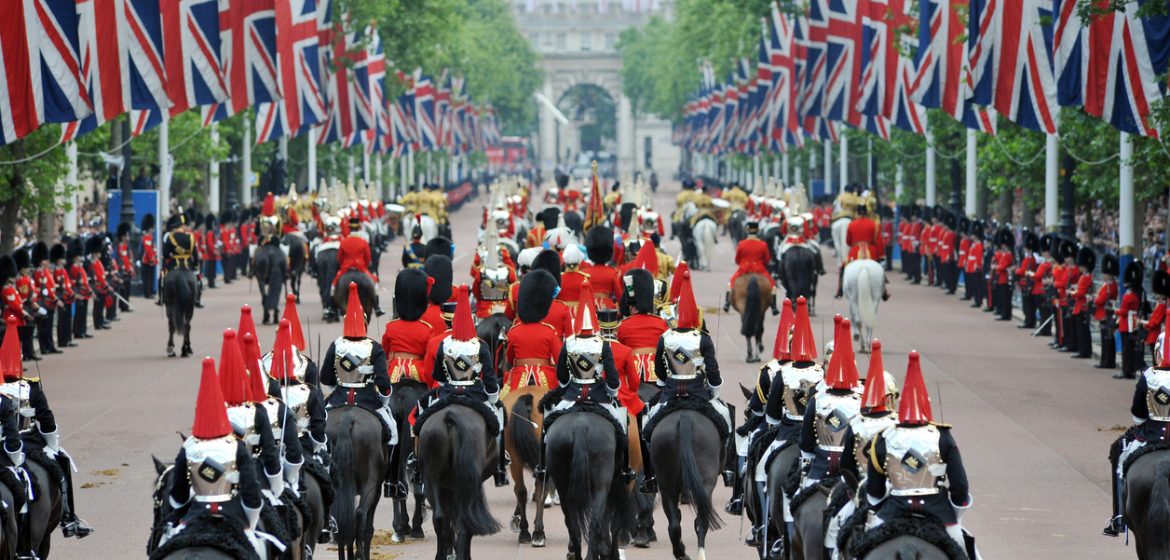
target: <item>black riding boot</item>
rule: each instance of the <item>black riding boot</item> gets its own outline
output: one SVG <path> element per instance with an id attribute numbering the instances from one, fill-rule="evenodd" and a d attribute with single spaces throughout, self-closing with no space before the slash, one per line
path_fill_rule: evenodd
<path id="1" fill-rule="evenodd" d="M 771 303 L 771 311 L 773 316 L 776 316 L 780 314 L 780 310 L 777 305 L 777 299 L 773 291 L 773 295 Z"/>
<path id="2" fill-rule="evenodd" d="M 1125 444 L 1125 436 L 1116 439 L 1111 447 L 1110 452 L 1112 498 L 1113 514 L 1103 532 L 1104 536 L 1118 537 L 1126 528 L 1122 514 L 1123 506 L 1121 499 L 1122 494 L 1121 487 L 1122 481 L 1117 472 L 1117 467 L 1121 452 Z"/>
<path id="3" fill-rule="evenodd" d="M 496 487 L 508 486 L 507 468 L 510 463 L 510 459 L 505 448 L 503 436 L 506 425 L 506 414 L 505 416 L 505 423 L 500 424 L 500 431 L 497 437 L 498 460 L 497 465 L 497 470 L 494 476 L 494 483 Z M 497 404 L 497 406 L 502 408 L 502 404 Z"/>
<path id="4" fill-rule="evenodd" d="M 644 494 L 657 494 L 658 488 L 655 476 L 655 471 L 649 450 L 649 443 L 643 435 L 639 439 L 643 460 L 643 479 L 639 485 L 639 491 Z M 639 435 L 644 433 L 643 427 L 645 421 L 646 411 L 644 411 L 637 416 L 639 427 Z"/>
<path id="5" fill-rule="evenodd" d="M 63 472 L 63 476 L 59 482 L 62 490 L 62 513 L 61 526 L 63 534 L 66 538 L 73 537 L 81 539 L 95 532 L 87 523 L 76 515 L 74 491 L 72 476 L 72 466 L 69 458 L 62 453 L 58 453 L 55 459 Z"/>
<path id="6" fill-rule="evenodd" d="M 195 308 L 203 308 L 202 299 L 203 288 L 203 284 L 202 279 L 199 280 L 196 295 Z"/>
<path id="7" fill-rule="evenodd" d="M 383 486 L 383 497 L 391 499 L 406 499 L 407 495 L 407 489 L 404 482 L 399 479 L 400 463 L 400 454 L 399 445 L 392 446 L 391 456 L 384 479 Z"/>
<path id="8" fill-rule="evenodd" d="M 730 290 L 725 292 L 725 295 L 723 305 L 723 312 L 729 312 L 731 308 Z"/>
<path id="9" fill-rule="evenodd" d="M 843 296 L 843 278 L 844 266 L 842 266 L 838 274 L 838 283 L 834 299 L 841 299 Z"/>
<path id="10" fill-rule="evenodd" d="M 743 496 L 744 492 L 743 483 L 743 474 L 738 467 L 734 472 L 732 489 L 733 495 L 725 507 L 725 511 L 730 514 L 738 516 L 743 514 Z"/>

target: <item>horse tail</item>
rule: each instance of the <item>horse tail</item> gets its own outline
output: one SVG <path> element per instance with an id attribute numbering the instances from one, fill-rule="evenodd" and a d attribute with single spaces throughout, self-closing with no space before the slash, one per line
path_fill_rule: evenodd
<path id="1" fill-rule="evenodd" d="M 508 423 L 512 445 L 519 458 L 523 463 L 531 468 L 540 463 L 540 445 L 535 434 L 535 431 L 531 424 L 521 421 L 512 421 Z M 530 419 L 534 399 L 532 394 L 520 396 L 512 407 L 513 420 L 518 419 Z"/>
<path id="2" fill-rule="evenodd" d="M 570 466 L 568 490 L 562 494 L 562 508 L 567 518 L 571 517 L 580 531 L 584 532 L 588 541 L 593 545 L 593 537 L 598 533 L 592 525 L 601 518 L 601 512 L 592 511 L 591 488 L 591 470 L 589 466 L 589 455 L 585 429 L 580 429 L 573 430 L 572 441 L 573 450 Z"/>
<path id="3" fill-rule="evenodd" d="M 452 517 L 464 532 L 473 536 L 479 536 L 493 534 L 499 531 L 500 525 L 492 516 L 487 507 L 481 479 L 483 457 L 472 443 L 474 439 L 467 426 L 455 420 L 449 413 L 445 418 L 445 425 L 450 436 L 453 453 L 451 467 L 454 472 L 454 496 L 458 497 L 451 506 Z"/>
<path id="4" fill-rule="evenodd" d="M 357 487 L 354 472 L 355 455 L 352 434 L 354 420 L 352 416 L 347 415 L 339 428 L 332 450 L 333 461 L 339 468 L 334 469 L 335 499 L 332 506 L 332 514 L 337 524 L 337 543 L 341 546 L 347 546 L 353 543 L 356 537 L 357 524 L 355 519 Z"/>
<path id="5" fill-rule="evenodd" d="M 753 275 L 748 278 L 748 284 L 746 290 L 745 302 L 743 312 L 741 316 L 741 335 L 748 337 L 756 336 L 759 326 L 762 321 L 761 296 L 761 292 L 757 278 Z"/>
<path id="6" fill-rule="evenodd" d="M 1148 539 L 1141 544 L 1147 558 L 1165 559 L 1170 558 L 1170 539 L 1159 529 L 1170 526 L 1170 461 L 1163 460 L 1156 468 L 1149 500 L 1149 510 L 1143 526 L 1158 528 L 1151 532 L 1153 538 Z"/>
<path id="7" fill-rule="evenodd" d="M 858 269 L 858 294 L 859 312 L 863 325 L 872 330 L 876 328 L 876 300 L 873 298 L 870 274 L 871 267 L 863 266 Z"/>
<path id="8" fill-rule="evenodd" d="M 707 492 L 699 470 L 694 450 L 693 433 L 693 425 L 689 414 L 682 414 L 678 426 L 678 449 L 681 474 L 682 490 L 690 494 L 697 519 L 701 519 L 711 529 L 718 529 L 723 525 L 713 506 L 711 497 Z"/>

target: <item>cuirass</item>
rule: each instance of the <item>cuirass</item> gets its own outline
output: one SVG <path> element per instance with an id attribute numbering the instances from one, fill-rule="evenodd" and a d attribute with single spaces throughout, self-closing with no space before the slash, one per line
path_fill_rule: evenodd
<path id="1" fill-rule="evenodd" d="M 228 407 L 227 410 L 228 417 L 233 429 L 234 434 L 252 448 L 254 456 L 258 451 L 257 447 L 260 441 L 260 426 L 256 426 L 255 421 L 256 412 L 253 403 L 248 403 L 243 405 Z"/>
<path id="2" fill-rule="evenodd" d="M 309 421 L 309 408 L 308 404 L 311 394 L 311 389 L 306 385 L 300 383 L 281 387 L 282 397 L 289 412 L 296 419 L 296 425 L 299 437 L 308 427 Z"/>
<path id="3" fill-rule="evenodd" d="M 373 341 L 367 338 L 359 340 L 352 340 L 345 338 L 341 338 L 335 341 L 335 365 L 339 387 L 358 388 L 366 386 L 372 379 L 374 374 L 372 360 Z"/>
<path id="4" fill-rule="evenodd" d="M 296 380 L 301 383 L 305 382 L 308 364 L 308 359 L 297 352 L 293 352 L 291 356 L 291 363 L 286 366 L 292 368 L 293 375 Z M 273 353 L 270 351 L 261 356 L 260 361 L 260 369 L 266 377 L 271 377 Z"/>
<path id="5" fill-rule="evenodd" d="M 480 293 L 477 295 L 478 299 L 485 301 L 499 301 L 508 298 L 509 282 L 509 273 L 508 269 L 504 267 L 500 267 L 493 269 L 484 267 L 481 271 Z"/>
<path id="6" fill-rule="evenodd" d="M 798 368 L 793 362 L 782 366 L 780 372 L 783 385 L 783 400 L 785 416 L 791 420 L 802 421 L 807 404 L 815 392 L 816 386 L 823 380 L 824 372 L 819 364 L 814 364 L 808 367 Z"/>
<path id="7" fill-rule="evenodd" d="M 476 381 L 483 366 L 480 362 L 480 342 L 478 338 L 468 341 L 461 341 L 448 337 L 443 342 L 443 362 L 449 381 L 454 384 L 469 384 Z"/>
<path id="8" fill-rule="evenodd" d="M 945 474 L 946 466 L 942 461 L 939 446 L 940 434 L 937 428 L 931 425 L 910 428 L 893 426 L 883 432 L 886 446 L 885 468 L 888 480 L 892 488 L 890 493 L 895 496 L 913 496 L 938 494 L 940 481 Z"/>
<path id="9" fill-rule="evenodd" d="M 1170 370 L 1161 370 L 1154 368 L 1150 368 L 1143 374 L 1147 383 L 1146 399 L 1149 411 L 1149 419 L 1159 421 L 1170 422 Z"/>
<path id="10" fill-rule="evenodd" d="M 826 451 L 837 452 L 843 451 L 846 432 L 853 418 L 859 414 L 861 401 L 860 396 L 852 392 L 846 395 L 835 395 L 826 392 L 817 396 L 814 424 L 818 447 Z"/>
<path id="11" fill-rule="evenodd" d="M 896 413 L 888 413 L 879 417 L 872 417 L 859 414 L 854 417 L 851 423 L 854 439 L 854 455 L 860 472 L 864 473 L 869 462 L 869 457 L 866 450 L 874 437 L 888 428 L 896 424 L 897 418 Z"/>
<path id="12" fill-rule="evenodd" d="M 654 280 L 654 300 L 657 308 L 665 306 L 669 303 L 668 296 L 669 295 L 668 284 L 663 280 L 656 278 Z"/>
<path id="13" fill-rule="evenodd" d="M 264 408 L 269 420 L 271 430 L 275 439 L 279 445 L 281 441 L 281 428 L 283 424 L 283 417 L 279 401 L 271 397 L 257 404 Z"/>
<path id="14" fill-rule="evenodd" d="M 696 329 L 684 332 L 669 330 L 662 334 L 664 358 L 669 377 L 673 379 L 686 380 L 693 379 L 704 373 L 704 361 L 700 351 L 701 334 Z"/>
<path id="15" fill-rule="evenodd" d="M 235 488 L 239 481 L 240 474 L 236 462 L 237 441 L 232 436 L 209 440 L 202 440 L 192 437 L 187 439 L 183 446 L 186 454 L 188 470 L 187 474 L 195 500 L 202 503 L 223 502 L 232 499 Z"/>
<path id="16" fill-rule="evenodd" d="M 17 408 L 19 421 L 19 430 L 24 431 L 30 429 L 35 411 L 31 404 L 31 386 L 28 381 L 22 379 L 0 384 L 0 393 L 12 399 Z"/>
<path id="17" fill-rule="evenodd" d="M 602 362 L 603 340 L 597 336 L 582 337 L 573 335 L 565 340 L 565 347 L 568 364 L 571 375 L 574 379 L 592 381 L 603 377 Z"/>

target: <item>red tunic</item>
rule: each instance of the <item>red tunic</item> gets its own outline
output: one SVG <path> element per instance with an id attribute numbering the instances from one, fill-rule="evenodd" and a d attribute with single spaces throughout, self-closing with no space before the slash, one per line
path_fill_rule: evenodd
<path id="1" fill-rule="evenodd" d="M 37 286 L 38 291 L 44 302 L 46 308 L 51 309 L 55 309 L 57 300 L 56 289 L 56 283 L 53 277 L 52 271 L 47 268 L 42 268 L 34 271 L 33 278 Z"/>
<path id="2" fill-rule="evenodd" d="M 847 262 L 859 259 L 876 259 L 884 255 L 880 233 L 875 222 L 867 217 L 860 217 L 851 221 L 847 230 L 846 242 L 849 247 L 849 255 Z"/>
<path id="3" fill-rule="evenodd" d="M 558 337 L 563 338 L 575 332 L 572 310 L 562 302 L 554 300 L 544 321 L 553 327 Z"/>
<path id="4" fill-rule="evenodd" d="M 282 233 L 286 234 L 299 232 L 299 218 L 296 213 L 292 208 L 288 208 L 286 212 L 286 220 L 282 227 Z"/>
<path id="5" fill-rule="evenodd" d="M 365 239 L 355 236 L 349 236 L 340 241 L 338 249 L 338 258 L 339 268 L 333 283 L 336 284 L 337 280 L 347 271 L 356 269 L 363 272 L 376 282 L 377 278 L 368 270 L 371 262 L 371 255 L 369 243 Z"/>
<path id="6" fill-rule="evenodd" d="M 589 275 L 579 270 L 569 270 L 562 273 L 561 280 L 561 289 L 556 298 L 570 307 L 575 308 L 581 297 L 581 288 L 587 278 L 593 283 Z"/>
<path id="7" fill-rule="evenodd" d="M 561 352 L 562 340 L 557 334 L 553 326 L 544 322 L 537 323 L 520 323 L 512 327 L 508 332 L 508 341 L 506 356 L 512 367 L 507 373 L 503 383 L 501 397 L 508 392 L 530 385 L 534 385 L 552 390 L 558 387 L 555 363 Z"/>
<path id="8" fill-rule="evenodd" d="M 122 270 L 131 276 L 135 276 L 135 268 L 133 265 L 133 258 L 128 243 L 123 242 L 118 245 L 118 253 Z"/>
<path id="9" fill-rule="evenodd" d="M 380 344 L 386 352 L 390 382 L 397 382 L 405 377 L 419 381 L 431 388 L 437 386 L 430 374 L 430 366 L 425 366 L 427 345 L 433 333 L 432 326 L 424 321 L 409 321 L 399 319 L 388 322 Z"/>
<path id="10" fill-rule="evenodd" d="M 141 264 L 147 266 L 152 266 L 157 264 L 157 258 L 156 249 L 154 242 L 153 233 L 148 232 L 144 234 L 142 241 L 142 250 Z"/>
<path id="11" fill-rule="evenodd" d="M 1087 311 L 1089 293 L 1092 288 L 1092 276 L 1089 274 L 1081 274 L 1077 282 L 1075 290 L 1073 314 L 1081 314 Z"/>
<path id="12" fill-rule="evenodd" d="M 1165 302 L 1159 302 L 1152 312 L 1150 317 L 1145 326 L 1147 331 L 1146 344 L 1151 345 L 1155 343 L 1159 334 L 1162 332 L 1162 323 L 1165 317 L 1166 307 Z"/>
<path id="13" fill-rule="evenodd" d="M 604 264 L 583 264 L 580 270 L 589 275 L 590 283 L 598 309 L 613 309 L 617 307 L 622 291 L 620 276 L 615 268 Z"/>
<path id="14" fill-rule="evenodd" d="M 1121 305 L 1115 312 L 1118 322 L 1118 330 L 1122 333 L 1128 333 L 1136 330 L 1140 324 L 1139 316 L 1140 310 L 1140 301 L 1137 295 L 1132 291 L 1127 291 L 1121 300 Z"/>
<path id="15" fill-rule="evenodd" d="M 940 262 L 945 263 L 950 263 L 955 257 L 955 245 L 956 237 L 954 232 L 948 229 L 944 229 L 940 237 L 939 252 L 940 258 Z"/>
<path id="16" fill-rule="evenodd" d="M 623 344 L 631 348 L 641 381 L 655 382 L 657 378 L 654 373 L 654 353 L 661 335 L 668 329 L 667 323 L 659 316 L 647 314 L 635 314 L 623 320 L 617 330 L 617 338 Z"/>
<path id="17" fill-rule="evenodd" d="M 16 317 L 16 326 L 25 326 L 24 315 L 23 300 L 15 287 L 9 285 L 0 290 L 0 295 L 3 299 L 3 306 L 0 314 L 6 322 L 9 316 Z"/>
<path id="18" fill-rule="evenodd" d="M 445 330 L 445 321 L 443 320 L 441 306 L 430 303 L 421 318 L 421 320 L 432 326 L 432 336 L 439 334 Z"/>
<path id="19" fill-rule="evenodd" d="M 54 282 L 60 288 L 59 292 L 59 296 L 63 304 L 68 305 L 73 303 L 74 297 L 73 283 L 67 270 L 63 265 L 53 270 Z"/>
<path id="20" fill-rule="evenodd" d="M 1118 296 L 1118 285 L 1116 281 L 1110 281 L 1102 284 L 1098 291 L 1094 301 L 1094 309 L 1093 318 L 1098 321 L 1104 321 L 1106 318 L 1106 308 L 1109 302 L 1116 300 Z"/>
<path id="21" fill-rule="evenodd" d="M 17 277 L 15 285 L 18 292 L 24 302 L 36 303 L 39 300 L 34 282 L 30 276 L 22 274 Z"/>
<path id="22" fill-rule="evenodd" d="M 72 265 L 70 269 L 70 275 L 75 288 L 76 295 L 78 300 L 86 301 L 91 298 L 92 293 L 88 278 L 83 266 L 80 263 Z"/>
<path id="23" fill-rule="evenodd" d="M 634 358 L 634 351 L 630 347 L 615 340 L 609 340 L 609 351 L 613 353 L 613 365 L 618 369 L 618 376 L 622 381 L 621 387 L 618 387 L 617 401 L 632 415 L 637 416 L 646 406 L 638 396 L 638 387 L 642 382 L 638 375 L 638 362 Z"/>
<path id="24" fill-rule="evenodd" d="M 1043 295 L 1045 288 L 1043 280 L 1053 269 L 1051 261 L 1045 261 L 1038 264 L 1033 274 L 1032 295 Z"/>
<path id="25" fill-rule="evenodd" d="M 737 265 L 737 269 L 729 281 L 729 287 L 733 287 L 736 281 L 741 275 L 750 274 L 760 274 L 768 278 L 770 284 L 774 289 L 774 281 L 766 270 L 766 266 L 771 258 L 771 252 L 766 242 L 754 236 L 750 236 L 737 243 L 735 261 Z"/>
<path id="26" fill-rule="evenodd" d="M 1008 272 L 1013 261 L 1013 256 L 1010 251 L 1000 250 L 995 253 L 994 258 L 994 283 L 997 285 L 1004 284 L 1008 284 Z"/>
<path id="27" fill-rule="evenodd" d="M 1022 289 L 1027 289 L 1028 273 L 1036 268 L 1035 258 L 1029 253 L 1021 262 L 1016 270 L 1017 282 Z"/>
<path id="28" fill-rule="evenodd" d="M 966 259 L 964 272 L 970 274 L 979 272 L 983 266 L 984 256 L 984 250 L 983 245 L 980 241 L 976 241 L 968 247 L 966 254 Z"/>

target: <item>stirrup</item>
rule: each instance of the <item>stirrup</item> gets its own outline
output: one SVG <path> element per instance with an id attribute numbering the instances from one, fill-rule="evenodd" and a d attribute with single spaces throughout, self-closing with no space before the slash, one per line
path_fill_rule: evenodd
<path id="1" fill-rule="evenodd" d="M 506 486 L 509 484 L 507 476 L 507 471 L 503 468 L 499 468 L 493 476 L 494 480 L 494 483 L 497 488 Z"/>
<path id="2" fill-rule="evenodd" d="M 85 521 L 79 518 L 74 518 L 73 520 L 63 522 L 61 526 L 64 537 L 68 538 L 73 537 L 81 539 L 93 533 L 94 529 L 88 525 Z"/>
<path id="3" fill-rule="evenodd" d="M 1117 537 L 1126 530 L 1126 528 L 1122 516 L 1118 515 L 1110 519 L 1108 525 L 1103 529 L 1102 534 L 1111 537 Z"/>
<path id="4" fill-rule="evenodd" d="M 757 526 L 752 526 L 749 530 L 748 535 L 744 541 L 745 545 L 755 548 L 761 545 L 762 530 L 761 527 Z"/>
<path id="5" fill-rule="evenodd" d="M 743 509 L 743 503 L 741 498 L 732 498 L 725 507 L 725 512 L 731 515 L 736 516 L 742 515 Z"/>
<path id="6" fill-rule="evenodd" d="M 646 494 L 656 494 L 658 491 L 658 487 L 655 476 L 645 476 L 639 485 L 639 492 Z"/>

